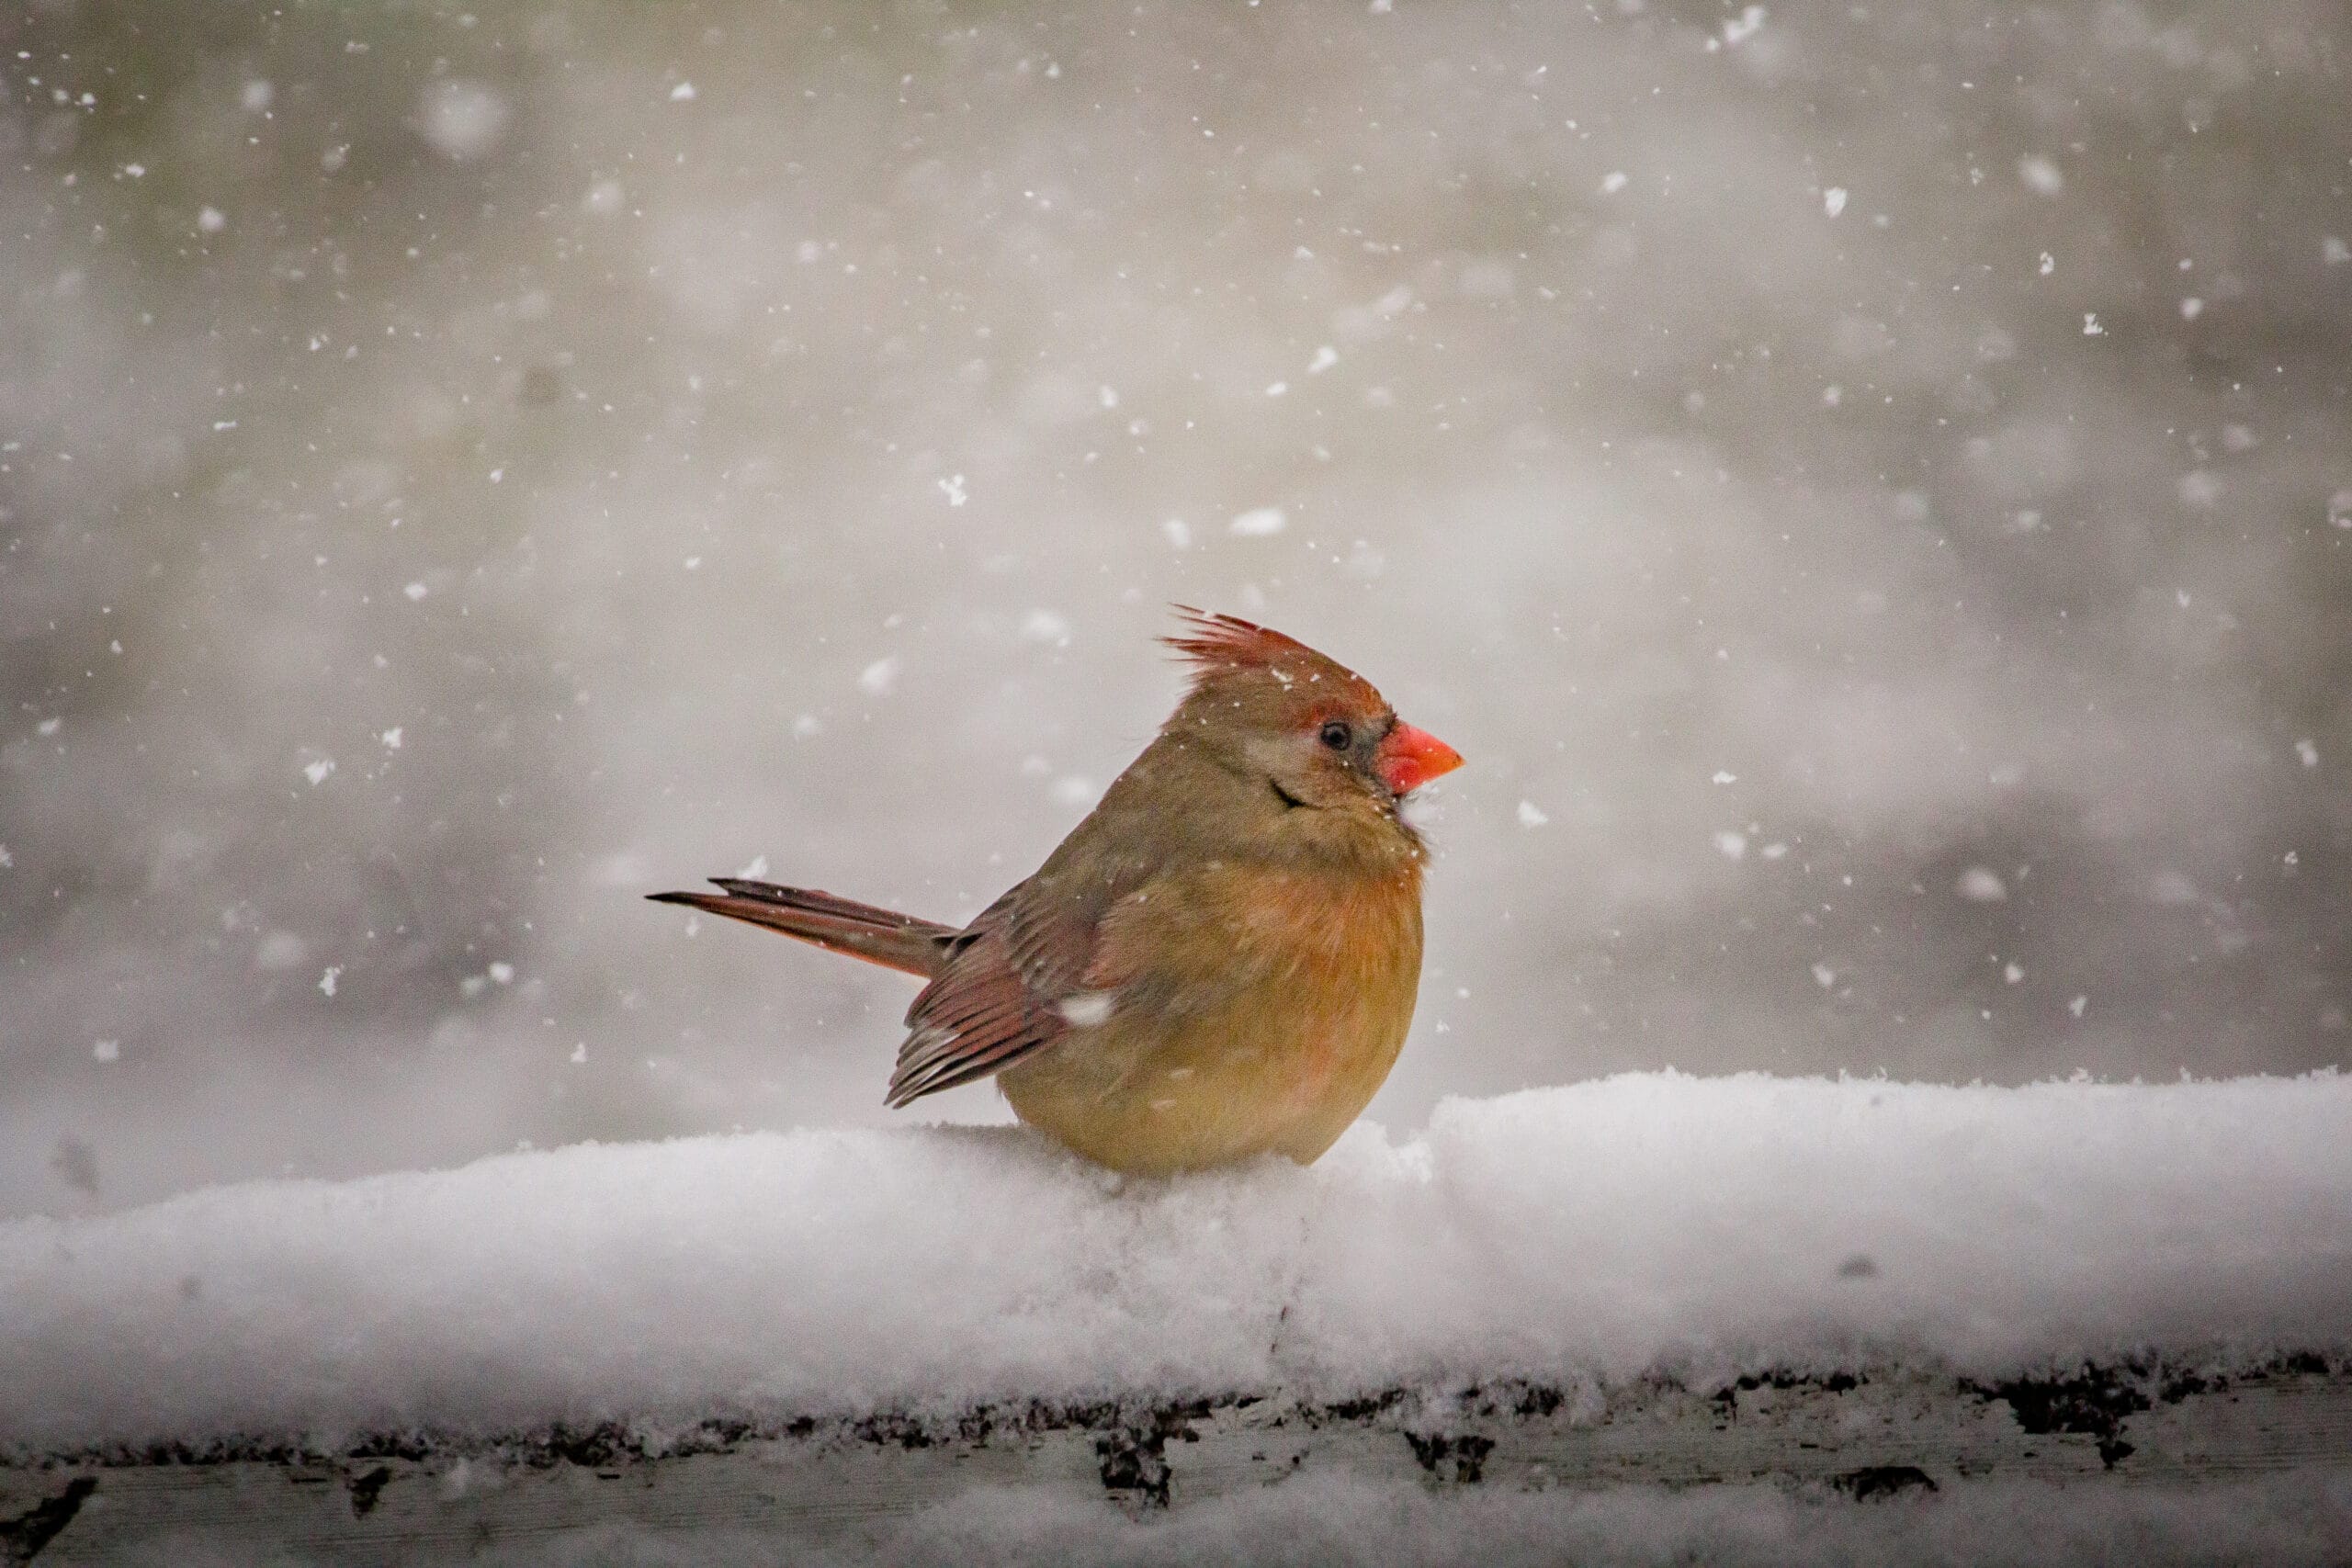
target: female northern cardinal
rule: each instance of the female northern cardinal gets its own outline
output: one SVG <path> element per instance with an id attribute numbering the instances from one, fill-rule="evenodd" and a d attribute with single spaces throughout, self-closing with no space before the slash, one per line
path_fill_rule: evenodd
<path id="1" fill-rule="evenodd" d="M 1422 840 L 1398 816 L 1399 798 L 1463 761 L 1443 741 L 1400 720 L 1370 682 L 1291 637 L 1233 617 L 1179 607 L 1188 623 L 1169 643 L 1193 666 L 1189 693 L 1155 739 L 1038 870 L 960 930 L 814 891 L 720 878 L 721 895 L 673 892 L 651 897 L 751 922 L 929 980 L 911 1006 L 886 1100 L 891 1107 L 993 1074 L 1018 1117 L 1091 1159 L 1122 1171 L 1158 1174 L 1236 1162 L 1270 1150 L 1309 1163 L 1332 1145 L 1389 1074 L 1413 1015 L 1421 956 Z"/>

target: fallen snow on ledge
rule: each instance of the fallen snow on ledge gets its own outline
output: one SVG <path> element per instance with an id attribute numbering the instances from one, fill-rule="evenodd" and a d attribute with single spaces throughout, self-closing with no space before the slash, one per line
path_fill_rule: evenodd
<path id="1" fill-rule="evenodd" d="M 2063 1082 L 2008 1089 L 1643 1074 L 1439 1108 L 1427 1132 L 1397 1144 L 1363 1125 L 1312 1170 L 1278 1164 L 1168 1182 L 1120 1182 L 1012 1129 L 802 1132 L 517 1154 L 445 1172 L 222 1187 L 101 1219 L 0 1224 L 0 1450 L 41 1452 L 247 1436 L 333 1445 L 364 1433 L 428 1428 L 462 1438 L 616 1419 L 658 1429 L 712 1417 L 946 1411 L 989 1401 L 1160 1397 L 1276 1388 L 1315 1397 L 1518 1377 L 1584 1388 L 1662 1371 L 1703 1384 L 1762 1367 L 1820 1371 L 1910 1360 L 1989 1377 L 2149 1352 L 2247 1364 L 2283 1351 L 2352 1349 L 2352 1076 L 2130 1087 Z"/>

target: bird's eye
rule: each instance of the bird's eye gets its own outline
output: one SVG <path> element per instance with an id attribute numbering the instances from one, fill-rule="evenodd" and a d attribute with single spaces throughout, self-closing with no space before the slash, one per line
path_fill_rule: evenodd
<path id="1" fill-rule="evenodd" d="M 1319 733 L 1319 739 L 1324 746 L 1336 751 L 1348 750 L 1352 739 L 1351 728 L 1344 721 L 1331 720 L 1323 725 Z"/>

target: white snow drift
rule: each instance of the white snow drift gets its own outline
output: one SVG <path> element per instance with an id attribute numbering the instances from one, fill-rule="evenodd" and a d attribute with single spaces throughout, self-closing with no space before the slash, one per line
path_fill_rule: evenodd
<path id="1" fill-rule="evenodd" d="M 2074 1082 L 2007 1089 L 1648 1074 L 1441 1107 L 1427 1132 L 1398 1144 L 1363 1125 L 1312 1170 L 1278 1164 L 1168 1182 L 1121 1182 L 1011 1129 L 808 1132 L 511 1155 L 448 1172 L 222 1187 L 105 1218 L 0 1224 L 0 1447 L 24 1452 L 247 1435 L 331 1442 L 368 1430 L 425 1428 L 474 1436 L 613 1418 L 659 1429 L 711 1416 L 941 1410 L 983 1400 L 1162 1395 L 1283 1387 L 1312 1397 L 1509 1376 L 1589 1384 L 1665 1371 L 1703 1382 L 1769 1365 L 1804 1371 L 1924 1360 L 1973 1375 L 2039 1370 L 2149 1351 L 2242 1365 L 2283 1350 L 2352 1348 L 2352 1076 L 2132 1087 Z"/>

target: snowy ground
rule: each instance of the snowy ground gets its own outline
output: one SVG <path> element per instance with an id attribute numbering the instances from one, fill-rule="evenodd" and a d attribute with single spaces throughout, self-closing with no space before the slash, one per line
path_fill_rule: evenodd
<path id="1" fill-rule="evenodd" d="M 2352 1077 L 1957 1089 L 1876 1081 L 1645 1075 L 1442 1106 L 1425 1133 L 1398 1142 L 1363 1125 L 1312 1170 L 1275 1165 L 1172 1182 L 1123 1184 L 1008 1129 L 808 1132 L 514 1154 L 446 1172 L 220 1187 L 109 1217 L 0 1224 L 0 1446 L 22 1454 L 234 1438 L 290 1438 L 330 1449 L 362 1433 L 425 1430 L 460 1439 L 614 1420 L 651 1431 L 712 1417 L 953 1411 L 980 1401 L 1214 1394 L 1278 1387 L 1303 1398 L 1515 1377 L 1594 1389 L 1663 1371 L 1703 1388 L 1748 1370 L 1930 1366 L 1973 1377 L 2047 1371 L 2147 1353 L 2244 1367 L 2284 1352 L 2352 1350 Z"/>

